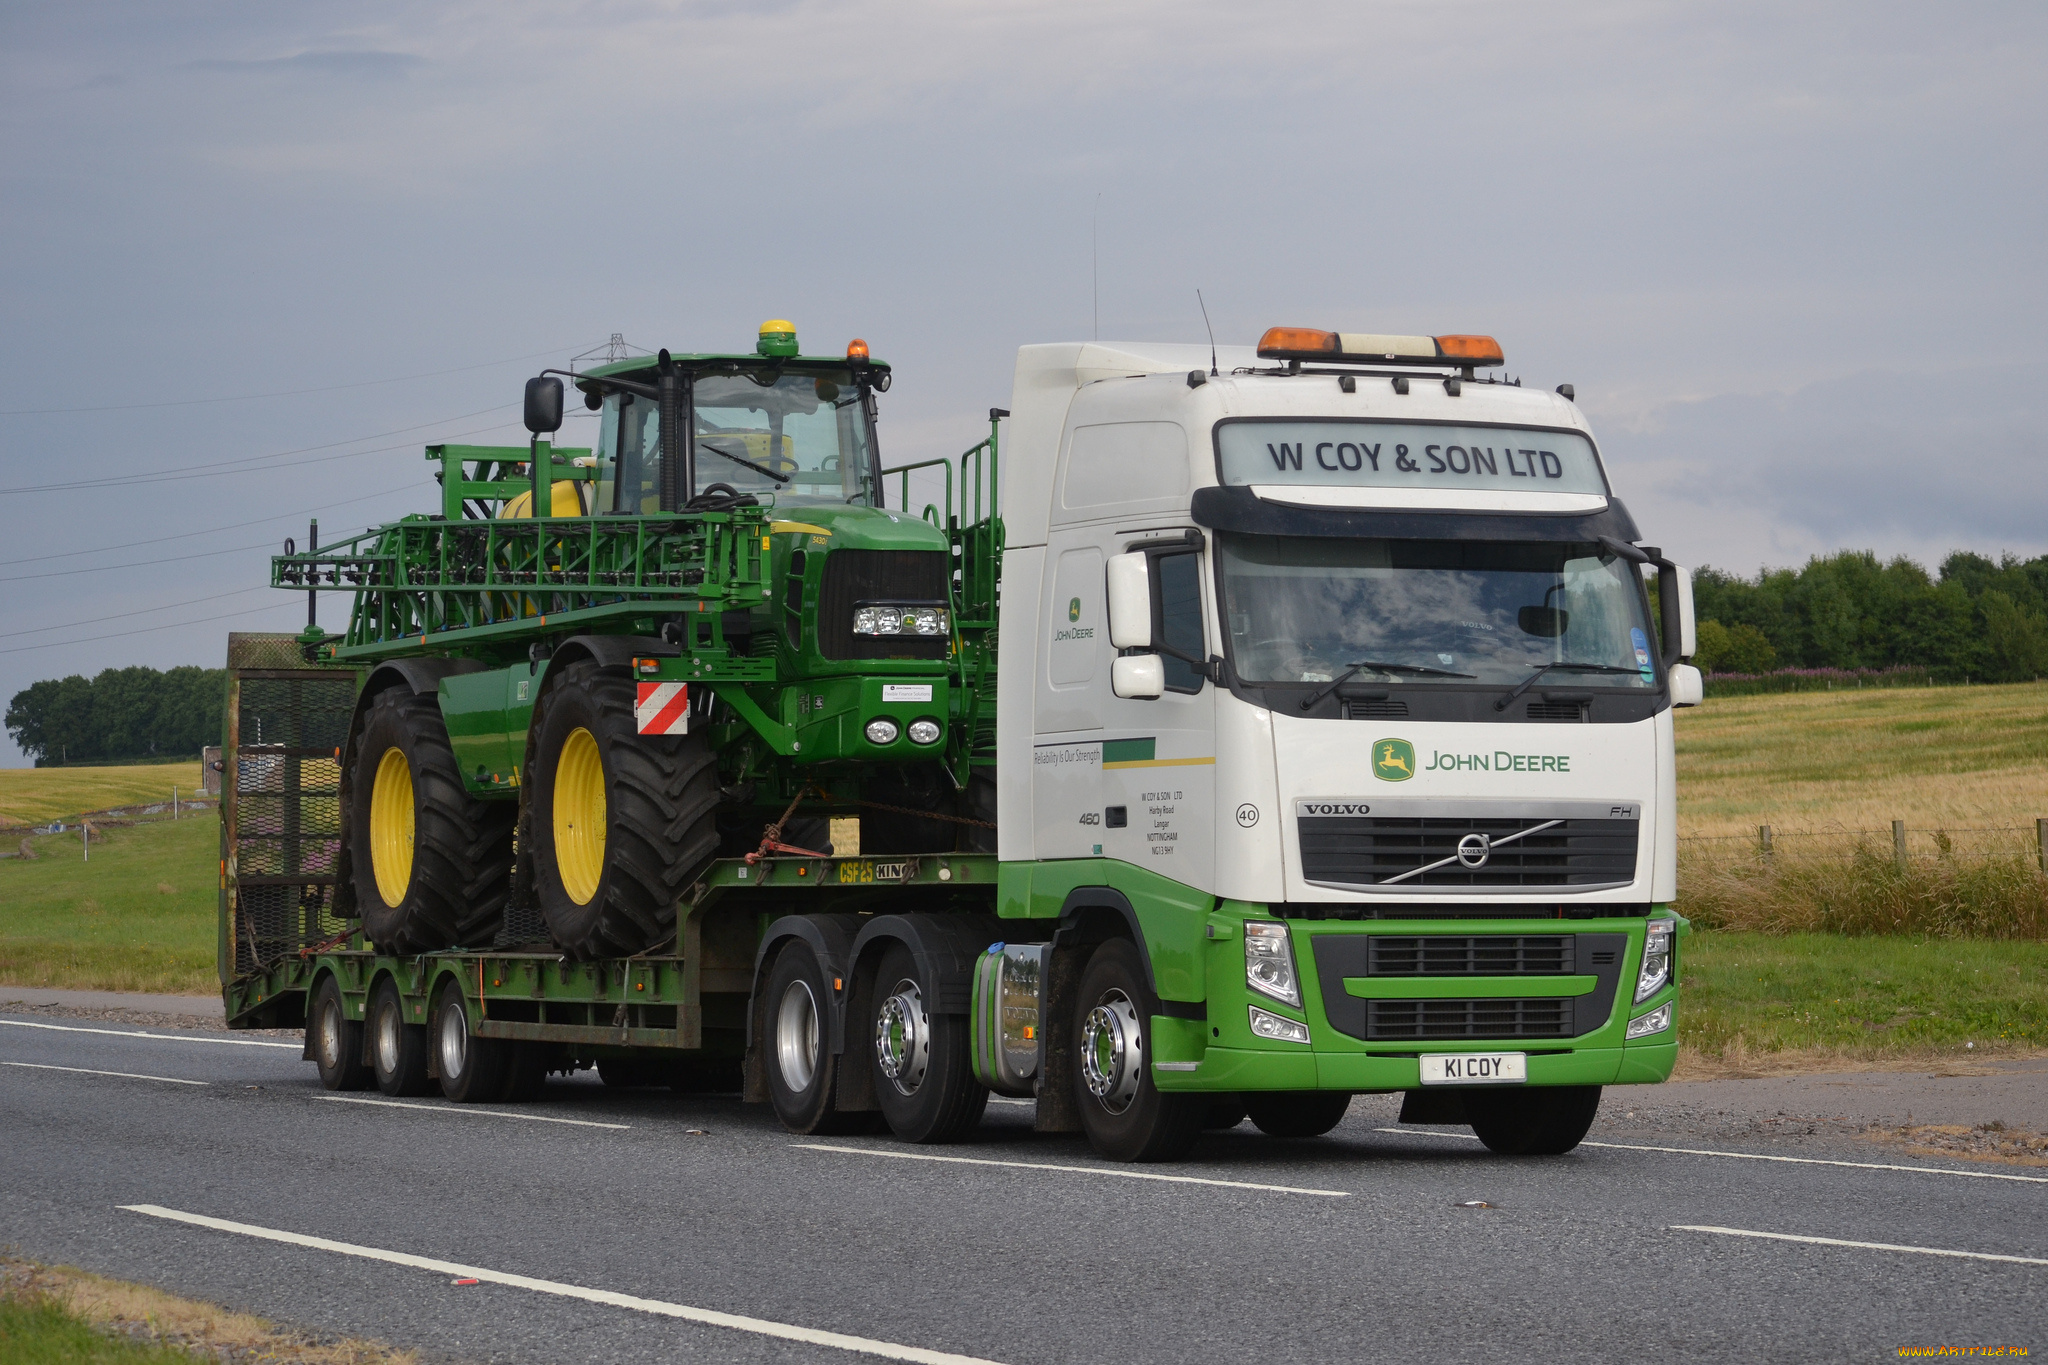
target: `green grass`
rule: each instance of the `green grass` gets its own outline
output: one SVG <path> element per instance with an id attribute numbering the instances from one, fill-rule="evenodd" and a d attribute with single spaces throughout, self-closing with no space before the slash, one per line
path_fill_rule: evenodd
<path id="1" fill-rule="evenodd" d="M 0 985 L 202 994 L 219 990 L 215 964 L 219 821 L 211 810 L 192 818 L 110 829 L 94 842 L 89 862 L 82 859 L 78 833 L 34 837 L 37 860 L 0 860 Z"/>
<path id="2" fill-rule="evenodd" d="M 1961 1058 L 1970 1042 L 1978 1053 L 1994 1055 L 2048 1046 L 2048 943 L 1967 941 L 1894 936 L 1700 931 L 1688 936 L 1681 951 L 1680 1043 L 1710 1058 L 1736 1058 L 1792 1052 L 1830 1051 L 1846 1059 L 1880 1060 L 1939 1054 Z"/>
<path id="3" fill-rule="evenodd" d="M 164 1345 L 140 1343 L 112 1337 L 47 1297 L 0 1297 L 0 1359 L 12 1365 L 192 1365 L 202 1358 L 184 1350 Z"/>
<path id="4" fill-rule="evenodd" d="M 171 799 L 173 787 L 189 797 L 200 783 L 200 765 L 196 762 L 115 767 L 0 769 L 0 824 L 41 824 L 91 811 Z"/>

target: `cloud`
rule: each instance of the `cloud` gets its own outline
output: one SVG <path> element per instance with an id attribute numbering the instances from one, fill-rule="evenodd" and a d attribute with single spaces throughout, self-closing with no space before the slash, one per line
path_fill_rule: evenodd
<path id="1" fill-rule="evenodd" d="M 411 53 L 373 50 L 305 51 L 289 56 L 255 59 L 202 58 L 184 63 L 186 69 L 246 74 L 289 75 L 308 73 L 352 80 L 391 80 L 405 76 L 427 64 L 426 59 Z"/>

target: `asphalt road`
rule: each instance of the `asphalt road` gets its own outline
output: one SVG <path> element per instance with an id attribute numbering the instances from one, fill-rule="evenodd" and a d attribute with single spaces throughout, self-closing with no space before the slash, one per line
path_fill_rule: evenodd
<path id="1" fill-rule="evenodd" d="M 1562 1159 L 1496 1159 L 1461 1129 L 1380 1131 L 1394 1124 L 1393 1100 L 1361 1097 L 1331 1138 L 1282 1143 L 1244 1127 L 1206 1137 L 1187 1164 L 1136 1168 L 1099 1163 L 1079 1139 L 1034 1136 L 1028 1104 L 993 1103 L 976 1143 L 916 1149 L 879 1137 L 800 1139 L 781 1130 L 764 1106 L 557 1080 L 539 1104 L 487 1108 L 326 1094 L 295 1045 L 271 1038 L 0 1014 L 0 1239 L 21 1255 L 139 1281 L 319 1331 L 375 1337 L 445 1360 L 538 1362 L 936 1360 L 939 1353 L 1003 1362 L 1679 1360 L 1897 1360 L 1901 1346 L 2048 1346 L 2048 1169 L 1909 1159 L 1871 1144 L 1824 1137 L 1738 1144 L 1645 1126 L 1656 1092 L 1610 1090 L 1596 1142 Z M 805 1333 L 867 1338 L 863 1356 Z"/>

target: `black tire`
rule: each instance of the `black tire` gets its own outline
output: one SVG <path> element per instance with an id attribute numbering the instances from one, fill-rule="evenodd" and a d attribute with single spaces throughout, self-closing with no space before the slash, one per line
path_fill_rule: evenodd
<path id="1" fill-rule="evenodd" d="M 510 802 L 473 801 L 464 790 L 436 699 L 397 685 L 375 696 L 355 737 L 349 813 L 350 864 L 365 935 L 384 952 L 407 955 L 462 945 L 487 946 L 502 923 L 509 889 L 516 807 Z M 403 759 L 412 799 L 412 829 L 408 855 L 394 865 L 390 848 L 380 877 L 373 813 L 380 771 L 394 752 Z"/>
<path id="2" fill-rule="evenodd" d="M 511 1046 L 503 1040 L 476 1036 L 463 992 L 451 983 L 443 991 L 435 1009 L 430 1038 L 443 1095 L 458 1103 L 496 1102 L 502 1099 L 509 1079 Z"/>
<path id="3" fill-rule="evenodd" d="M 1569 1152 L 1582 1141 L 1597 1115 L 1601 1093 L 1600 1086 L 1522 1088 L 1466 1092 L 1467 1119 L 1484 1145 L 1495 1154 L 1553 1156 Z"/>
<path id="4" fill-rule="evenodd" d="M 764 1049 L 763 1066 L 772 1107 L 785 1127 L 796 1134 L 836 1134 L 862 1131 L 872 1125 L 872 1114 L 842 1114 L 835 1109 L 838 1070 L 844 1059 L 830 1051 L 830 997 L 824 975 L 809 944 L 793 939 L 780 950 L 769 972 L 761 1000 L 760 1037 Z"/>
<path id="5" fill-rule="evenodd" d="M 636 731 L 634 682 L 625 670 L 582 661 L 570 665 L 547 691 L 537 723 L 528 790 L 537 897 L 553 943 L 577 960 L 632 955 L 674 936 L 677 900 L 717 851 L 716 809 L 719 799 L 715 754 L 706 733 L 670 737 L 642 736 Z M 576 847 L 558 849 L 558 838 L 573 832 L 576 803 L 573 766 L 561 803 L 556 800 L 565 746 L 579 746 L 578 733 L 587 734 L 602 768 L 602 837 L 596 866 L 580 866 Z M 558 813 L 570 822 L 558 831 Z"/>
<path id="6" fill-rule="evenodd" d="M 901 1140 L 914 1143 L 951 1143 L 975 1130 L 987 1105 L 989 1091 L 974 1077 L 968 1016 L 935 1013 L 935 983 L 925 980 L 908 948 L 896 943 L 884 951 L 873 983 L 872 1004 L 862 1038 L 873 1070 L 872 1082 L 877 1104 L 890 1130 Z"/>
<path id="7" fill-rule="evenodd" d="M 1345 1092 L 1301 1091 L 1297 1092 L 1252 1092 L 1243 1097 L 1252 1122 L 1266 1135 L 1279 1138 L 1305 1138 L 1322 1136 L 1337 1126 L 1347 1112 L 1352 1096 Z"/>
<path id="8" fill-rule="evenodd" d="M 434 1084 L 428 1074 L 428 1028 L 407 1022 L 404 1001 L 388 976 L 373 988 L 365 1015 L 376 1087 L 390 1097 L 407 1097 L 427 1094 Z"/>
<path id="9" fill-rule="evenodd" d="M 333 976 L 325 976 L 315 990 L 311 1007 L 308 1012 L 307 1042 L 317 1065 L 322 1084 L 328 1090 L 353 1091 L 367 1088 L 372 1082 L 371 1070 L 363 1062 L 363 1023 L 347 1018 L 341 991 Z"/>
<path id="10" fill-rule="evenodd" d="M 1233 1094 L 1220 1096 L 1212 1095 L 1208 1097 L 1203 1118 L 1203 1130 L 1208 1131 L 1224 1131 L 1236 1128 L 1244 1121 L 1248 1114 L 1245 1097 Z"/>
<path id="11" fill-rule="evenodd" d="M 1167 1094 L 1156 1089 L 1151 1070 L 1150 1018 L 1158 1008 L 1147 987 L 1138 947 L 1126 939 L 1113 939 L 1099 945 L 1081 978 L 1071 1025 L 1074 1044 L 1074 1095 L 1084 1130 L 1094 1150 L 1106 1159 L 1131 1162 L 1173 1161 L 1184 1156 L 1199 1136 L 1211 1101 L 1200 1094 Z"/>
<path id="12" fill-rule="evenodd" d="M 509 1102 L 530 1102 L 542 1098 L 548 1073 L 554 1062 L 554 1055 L 546 1044 L 522 1041 L 511 1044 L 507 1067 L 508 1073 L 503 1098 Z"/>

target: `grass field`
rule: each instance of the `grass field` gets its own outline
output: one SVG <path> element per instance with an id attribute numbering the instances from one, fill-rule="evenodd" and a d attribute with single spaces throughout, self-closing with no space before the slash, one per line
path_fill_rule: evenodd
<path id="1" fill-rule="evenodd" d="M 200 785 L 201 766 L 196 760 L 190 763 L 120 767 L 105 767 L 0 769 L 0 825 L 40 824 L 95 810 L 171 799 L 174 784 L 187 797 Z"/>
<path id="2" fill-rule="evenodd" d="M 1770 1071 L 1776 1065 L 1817 1065 L 2011 1055 L 2048 1046 L 2048 943 L 1800 933 L 1697 932 L 1682 947 L 1680 1038 L 1691 1059 Z"/>
<path id="3" fill-rule="evenodd" d="M 77 833 L 33 837 L 37 860 L 0 860 L 0 984 L 200 994 L 220 989 L 215 972 L 219 824 L 211 809 L 190 818 L 109 829 L 96 838 L 87 862 Z"/>
<path id="4" fill-rule="evenodd" d="M 2030 826 L 2036 817 L 2048 817 L 2048 683 L 1989 686 L 1854 690 L 1716 699 L 1678 714 L 1676 725 L 1680 834 L 1684 836 L 1752 834 L 1760 823 L 1789 832 L 1887 828 L 1896 818 L 1919 830 Z"/>

